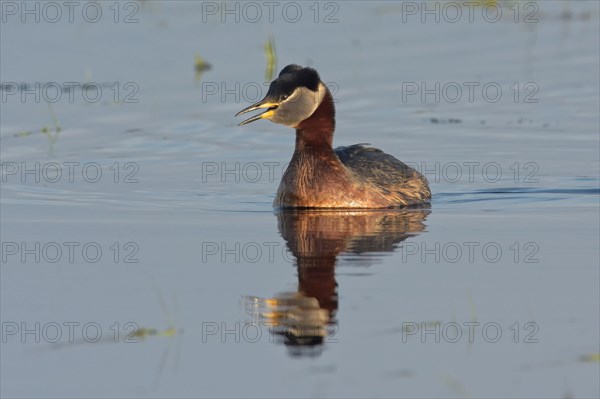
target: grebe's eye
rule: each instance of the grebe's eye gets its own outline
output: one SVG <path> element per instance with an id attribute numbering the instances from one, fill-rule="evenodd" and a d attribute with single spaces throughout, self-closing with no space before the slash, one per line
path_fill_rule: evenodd
<path id="1" fill-rule="evenodd" d="M 285 96 L 284 94 L 282 100 L 286 100 L 288 97 L 287 93 Z"/>

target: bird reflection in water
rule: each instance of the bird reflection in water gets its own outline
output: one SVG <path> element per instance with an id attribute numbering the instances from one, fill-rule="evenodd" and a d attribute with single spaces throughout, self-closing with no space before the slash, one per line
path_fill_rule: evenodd
<path id="1" fill-rule="evenodd" d="M 348 256 L 361 260 L 360 264 L 370 266 L 384 253 L 391 253 L 405 240 L 425 230 L 424 222 L 430 211 L 426 209 L 395 209 L 390 210 L 355 211 L 351 210 L 296 210 L 282 211 L 277 214 L 279 231 L 294 257 L 298 272 L 298 289 L 294 292 L 286 292 L 267 299 L 248 296 L 244 298 L 244 306 L 249 315 L 267 325 L 275 336 L 282 337 L 281 341 L 290 348 L 291 355 L 312 355 L 320 353 L 324 345 L 336 330 L 337 322 L 338 298 L 335 266 L 340 255 Z"/>

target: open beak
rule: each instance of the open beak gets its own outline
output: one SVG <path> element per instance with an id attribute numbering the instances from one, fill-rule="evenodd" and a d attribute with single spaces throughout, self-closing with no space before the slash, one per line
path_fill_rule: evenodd
<path id="1" fill-rule="evenodd" d="M 259 109 L 268 109 L 264 112 L 256 115 L 239 123 L 238 126 L 241 126 L 255 121 L 261 119 L 268 119 L 273 115 L 275 111 L 279 106 L 279 104 L 270 101 L 266 99 L 266 98 L 258 102 L 245 108 L 239 112 L 235 115 L 236 117 L 242 114 Z"/>

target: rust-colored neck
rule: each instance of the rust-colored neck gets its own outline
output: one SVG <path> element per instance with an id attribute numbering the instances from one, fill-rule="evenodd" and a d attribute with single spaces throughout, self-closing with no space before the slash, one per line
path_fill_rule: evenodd
<path id="1" fill-rule="evenodd" d="M 332 96 L 327 89 L 326 93 L 321 103 L 312 115 L 307 119 L 301 122 L 296 129 L 296 152 L 303 151 L 310 149 L 332 149 L 333 135 L 335 128 L 335 109 Z"/>

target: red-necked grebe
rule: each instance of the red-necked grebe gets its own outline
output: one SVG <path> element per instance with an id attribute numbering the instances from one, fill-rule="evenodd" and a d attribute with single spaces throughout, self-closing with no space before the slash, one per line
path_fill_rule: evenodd
<path id="1" fill-rule="evenodd" d="M 242 121 L 239 126 L 261 119 L 266 119 L 296 129 L 296 145 L 291 161 L 282 178 L 274 203 L 276 208 L 387 208 L 420 205 L 428 203 L 431 195 L 427 180 L 423 175 L 394 157 L 379 150 L 359 144 L 333 149 L 332 144 L 335 125 L 335 110 L 332 96 L 315 69 L 288 64 L 271 84 L 267 94 L 264 99 L 240 111 L 236 116 L 254 110 L 267 108 L 265 112 Z"/>

